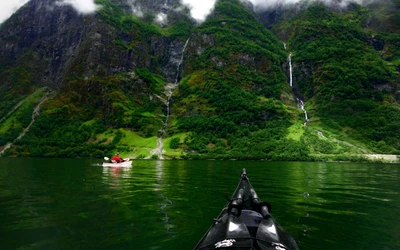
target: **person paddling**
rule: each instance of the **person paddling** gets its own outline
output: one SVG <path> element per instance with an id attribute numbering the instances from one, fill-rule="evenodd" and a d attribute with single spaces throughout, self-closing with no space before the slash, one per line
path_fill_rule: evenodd
<path id="1" fill-rule="evenodd" d="M 120 157 L 118 152 L 117 151 L 116 155 L 113 156 L 111 160 L 113 162 L 117 162 L 118 163 L 126 161 Z"/>

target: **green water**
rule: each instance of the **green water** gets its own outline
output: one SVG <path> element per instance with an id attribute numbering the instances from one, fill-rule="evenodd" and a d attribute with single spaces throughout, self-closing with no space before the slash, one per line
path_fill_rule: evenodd
<path id="1" fill-rule="evenodd" d="M 272 203 L 272 215 L 297 241 L 300 249 L 342 249 L 380 249 L 385 250 L 400 249 L 400 164 L 319 163 L 279 162 L 199 161 L 134 161 L 131 168 L 121 169 L 100 167 L 100 160 L 86 159 L 20 159 L 0 158 L 0 249 L 192 249 L 211 224 L 226 202 L 226 196 L 230 196 L 236 187 L 242 168 L 246 168 L 251 182 L 261 199 Z"/>

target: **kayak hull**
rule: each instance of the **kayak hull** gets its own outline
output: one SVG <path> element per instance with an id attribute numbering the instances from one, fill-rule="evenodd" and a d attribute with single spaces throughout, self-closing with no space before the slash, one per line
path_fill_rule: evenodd
<path id="1" fill-rule="evenodd" d="M 123 161 L 125 162 L 117 163 L 109 163 L 103 162 L 102 165 L 104 167 L 131 167 L 132 165 L 132 161 Z"/>
<path id="2" fill-rule="evenodd" d="M 280 226 L 275 220 L 270 213 L 271 207 L 268 203 L 261 201 L 250 183 L 245 169 L 243 169 L 239 183 L 232 197 L 208 230 L 193 250 L 224 249 L 260 249 L 297 250 L 299 249 L 293 237 L 285 231 Z"/>

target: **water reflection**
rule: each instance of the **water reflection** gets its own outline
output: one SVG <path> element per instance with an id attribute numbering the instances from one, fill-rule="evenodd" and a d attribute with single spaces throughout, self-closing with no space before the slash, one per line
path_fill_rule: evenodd
<path id="1" fill-rule="evenodd" d="M 109 177 L 117 179 L 118 178 L 131 178 L 132 168 L 134 167 L 130 166 L 125 166 L 127 167 L 103 167 L 103 177 L 106 179 L 111 178 Z"/>
<path id="2" fill-rule="evenodd" d="M 115 188 L 122 188 L 128 186 L 129 186 L 129 182 L 127 180 L 131 179 L 132 177 L 132 166 L 129 166 L 125 167 L 103 167 L 102 176 L 102 182 L 110 187 Z"/>
<path id="3" fill-rule="evenodd" d="M 387 235 L 387 227 L 375 227 L 371 230 L 371 225 L 376 225 L 381 223 L 377 218 L 377 214 L 391 214 L 391 210 L 398 204 L 399 193 L 395 191 L 398 187 L 399 176 L 398 172 L 399 168 L 393 165 L 328 163 L 314 163 L 301 167 L 291 168 L 292 184 L 298 191 L 298 196 L 290 198 L 290 200 L 297 200 L 293 210 L 300 212 L 297 222 L 301 227 L 301 231 L 296 236 L 301 245 L 309 249 L 316 249 L 315 245 L 316 239 L 321 239 L 320 245 L 329 245 L 331 250 L 334 246 L 340 248 L 339 239 L 347 244 L 348 248 L 361 249 L 360 241 L 354 240 L 361 235 L 360 232 L 364 232 L 364 236 L 378 234 L 389 243 L 391 239 Z M 329 236 L 330 233 L 338 235 L 333 237 Z M 397 222 L 388 222 L 392 226 Z"/>
<path id="4" fill-rule="evenodd" d="M 160 202 L 159 204 L 160 208 L 160 212 L 162 215 L 162 221 L 164 222 L 166 231 L 169 232 L 174 226 L 168 222 L 170 218 L 168 215 L 167 211 L 169 206 L 172 206 L 172 201 L 166 197 L 162 190 L 164 186 L 168 186 L 165 182 L 164 177 L 163 179 L 164 171 L 164 161 L 160 160 L 156 162 L 156 178 L 157 182 L 156 182 L 154 190 L 158 195 L 160 198 Z"/>
<path id="5" fill-rule="evenodd" d="M 392 249 L 400 249 L 400 215 L 400 164 L 321 163 L 214 161 L 163 161 L 135 160 L 130 168 L 104 168 L 99 165 L 92 165 L 96 160 L 72 159 L 0 159 L 0 245 L 3 249 L 191 249 L 203 235 L 226 202 L 225 197 L 231 195 L 238 181 L 241 169 L 246 168 L 251 182 L 261 199 L 271 204 L 273 217 L 298 241 L 300 249 L 314 250 Z"/>

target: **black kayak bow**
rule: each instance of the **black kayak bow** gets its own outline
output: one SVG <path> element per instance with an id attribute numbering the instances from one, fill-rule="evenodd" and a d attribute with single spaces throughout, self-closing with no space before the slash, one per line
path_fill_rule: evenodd
<path id="1" fill-rule="evenodd" d="M 250 183 L 245 169 L 243 169 L 239 183 L 232 197 L 206 233 L 194 248 L 194 250 L 222 249 L 254 249 L 267 250 L 271 249 L 282 250 L 297 250 L 299 249 L 293 237 L 281 228 L 271 215 L 271 207 L 268 203 L 261 201 Z"/>

